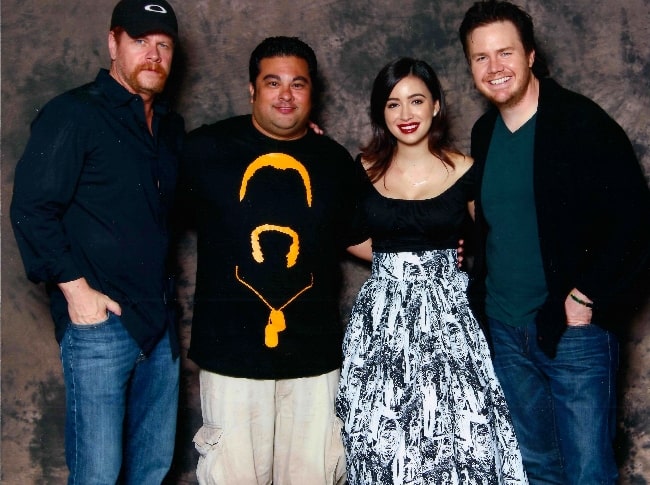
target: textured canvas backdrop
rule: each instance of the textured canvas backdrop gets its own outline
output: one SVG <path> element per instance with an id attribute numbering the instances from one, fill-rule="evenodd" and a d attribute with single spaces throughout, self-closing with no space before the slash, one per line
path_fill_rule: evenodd
<path id="1" fill-rule="evenodd" d="M 431 63 L 439 74 L 448 97 L 458 146 L 467 151 L 470 126 L 485 107 L 479 96 L 475 93 L 456 33 L 459 22 L 472 1 L 426 0 L 323 1 L 175 0 L 181 28 L 183 71 L 177 93 L 177 109 L 185 116 L 188 129 L 232 115 L 249 112 L 247 84 L 247 56 L 258 42 L 268 35 L 298 35 L 315 48 L 327 86 L 321 121 L 327 132 L 354 153 L 368 134 L 367 108 L 371 81 L 381 66 L 399 54 L 420 57 Z M 113 0 L 3 0 L 2 5 L 2 174 L 2 482 L 10 484 L 64 484 L 63 430 L 64 398 L 58 354 L 43 288 L 29 283 L 25 278 L 7 216 L 11 197 L 14 167 L 28 136 L 29 123 L 44 103 L 58 93 L 93 79 L 99 67 L 109 67 L 106 40 Z M 581 0 L 522 0 L 520 4 L 534 16 L 540 45 L 546 51 L 554 76 L 562 83 L 595 99 L 627 130 L 647 175 L 650 171 L 650 0 L 601 1 Z M 624 344 L 619 450 L 623 483 L 643 484 L 650 480 L 650 350 L 649 311 L 647 307 L 636 314 Z M 196 368 L 184 358 L 176 460 L 168 483 L 195 483 L 193 470 L 197 458 L 190 441 L 200 422 Z M 180 292 L 185 313 L 180 323 L 186 349 L 188 345 L 194 258 L 191 236 L 180 249 L 185 273 Z M 344 312 L 366 272 L 364 267 L 345 262 L 346 284 L 341 296 Z"/>

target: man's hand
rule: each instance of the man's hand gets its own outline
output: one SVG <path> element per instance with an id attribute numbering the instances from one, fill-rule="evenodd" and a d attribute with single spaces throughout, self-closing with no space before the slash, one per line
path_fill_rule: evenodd
<path id="1" fill-rule="evenodd" d="M 121 315 L 121 308 L 119 304 L 104 294 L 97 291 L 90 287 L 84 277 L 68 282 L 58 284 L 64 295 L 68 303 L 68 310 L 71 321 L 76 324 L 95 324 L 106 320 L 109 311 L 117 315 Z"/>
<path id="2" fill-rule="evenodd" d="M 592 302 L 588 297 L 575 288 L 569 292 L 569 294 L 565 300 L 565 311 L 568 326 L 578 326 L 590 324 L 592 317 L 592 309 L 584 304 L 576 301 L 575 297 L 583 302 L 591 304 Z"/>

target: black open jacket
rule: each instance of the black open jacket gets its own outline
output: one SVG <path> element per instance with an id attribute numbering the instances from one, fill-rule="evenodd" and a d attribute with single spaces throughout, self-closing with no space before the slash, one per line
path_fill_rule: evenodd
<path id="1" fill-rule="evenodd" d="M 623 323 L 615 312 L 631 293 L 640 276 L 647 276 L 650 244 L 650 194 L 631 144 L 621 127 L 591 100 L 563 88 L 551 79 L 541 79 L 534 148 L 534 188 L 542 259 L 549 295 L 537 316 L 538 344 L 551 358 L 566 327 L 564 302 L 570 290 L 575 287 L 594 301 L 592 323 L 613 331 L 620 330 Z M 489 227 L 482 212 L 480 182 L 476 200 L 476 254 L 469 291 L 473 309 L 479 318 L 484 319 L 486 262 L 485 257 L 485 244 Z M 485 163 L 498 111 L 494 107 L 477 121 L 472 130 L 471 151 L 479 170 L 478 179 L 482 181 Z"/>

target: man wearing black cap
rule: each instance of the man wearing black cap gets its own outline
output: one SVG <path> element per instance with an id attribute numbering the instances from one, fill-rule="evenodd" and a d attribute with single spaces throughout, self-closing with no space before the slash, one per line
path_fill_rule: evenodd
<path id="1" fill-rule="evenodd" d="M 179 152 L 184 132 L 184 121 L 156 97 L 163 91 L 170 69 L 178 32 L 175 14 L 166 0 L 122 0 L 114 9 L 108 39 L 111 62 L 110 71 L 101 69 L 95 81 L 60 95 L 45 105 L 32 125 L 31 137 L 16 170 L 11 219 L 29 280 L 46 283 L 61 354 L 66 390 L 66 456 L 70 484 L 152 484 L 161 482 L 169 469 L 173 453 L 178 389 L 178 346 L 167 301 L 171 289 L 166 266 L 169 242 L 168 217 L 175 190 Z"/>

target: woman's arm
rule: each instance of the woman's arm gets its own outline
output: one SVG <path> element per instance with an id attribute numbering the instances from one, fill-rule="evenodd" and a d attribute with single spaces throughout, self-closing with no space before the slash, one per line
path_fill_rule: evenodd
<path id="1" fill-rule="evenodd" d="M 356 257 L 366 261 L 372 261 L 372 240 L 368 239 L 361 243 L 347 248 L 348 252 Z"/>

